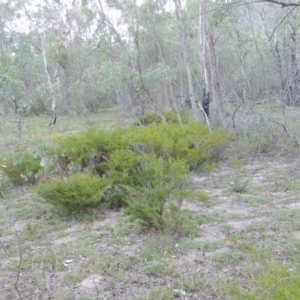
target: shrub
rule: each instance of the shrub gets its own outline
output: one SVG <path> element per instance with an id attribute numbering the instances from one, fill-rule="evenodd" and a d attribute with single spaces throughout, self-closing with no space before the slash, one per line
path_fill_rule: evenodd
<path id="1" fill-rule="evenodd" d="M 41 184 L 38 189 L 38 193 L 48 202 L 55 205 L 59 205 L 64 207 L 70 212 L 78 212 L 87 210 L 89 208 L 93 208 L 99 206 L 104 200 L 104 195 L 107 190 L 111 187 L 111 181 L 109 180 L 83 173 L 77 173 L 68 178 L 63 179 L 57 178 L 53 178 L 50 182 Z"/>
<path id="2" fill-rule="evenodd" d="M 82 134 L 58 138 L 56 147 L 54 151 L 59 163 L 66 175 L 70 176 L 68 183 L 58 179 L 54 179 L 50 186 L 44 183 L 41 187 L 41 195 L 45 197 L 48 202 L 63 205 L 69 209 L 78 210 L 104 202 L 112 206 L 127 206 L 126 213 L 134 220 L 138 220 L 142 226 L 159 230 L 171 229 L 173 231 L 179 231 L 185 218 L 181 213 L 181 204 L 184 199 L 190 197 L 188 172 L 199 168 L 211 159 L 216 158 L 227 143 L 227 132 L 223 130 L 218 130 L 211 133 L 206 126 L 201 125 L 191 122 L 183 125 L 175 124 L 160 124 L 138 127 L 119 128 L 111 131 L 105 131 L 94 128 Z M 77 172 L 82 172 L 86 169 L 95 176 L 75 174 Z"/>
<path id="3" fill-rule="evenodd" d="M 138 117 L 138 121 L 133 124 L 136 126 L 147 126 L 151 124 L 159 124 L 163 123 L 163 118 L 158 115 L 154 112 L 152 112 Z M 179 124 L 179 121 L 176 113 L 172 111 L 168 111 L 170 112 L 164 112 L 163 115 L 167 123 L 170 124 L 172 123 Z M 188 123 L 190 119 L 189 118 L 188 114 L 185 112 L 180 112 L 180 114 L 181 120 L 183 124 Z"/>
<path id="4" fill-rule="evenodd" d="M 164 210 L 165 205 L 167 201 L 169 195 L 168 190 L 161 187 L 155 187 L 157 188 L 147 189 L 146 188 L 139 190 L 130 189 L 130 200 L 128 200 L 129 206 L 125 211 L 126 214 L 130 216 L 130 220 L 133 221 L 138 220 L 140 225 L 143 227 L 150 228 L 161 231 L 165 229 Z"/>
<path id="5" fill-rule="evenodd" d="M 143 125 L 144 126 L 151 124 L 158 124 L 162 122 L 161 116 L 160 118 L 155 112 L 151 112 L 138 117 L 138 121 L 133 124 L 137 126 Z"/>
<path id="6" fill-rule="evenodd" d="M 106 175 L 113 180 L 115 184 L 137 185 L 137 173 L 138 169 L 142 167 L 141 162 L 147 156 L 138 154 L 132 150 L 120 149 L 122 150 L 117 150 L 113 151 L 106 162 L 102 164 L 101 168 L 105 171 Z"/>
<path id="7" fill-rule="evenodd" d="M 33 184 L 37 181 L 38 177 L 38 172 L 40 171 L 43 164 L 43 158 L 35 155 L 29 152 L 25 152 L 23 153 L 14 155 L 3 159 L 1 163 L 1 169 L 3 173 L 7 176 L 12 184 L 16 185 L 20 184 L 29 183 Z"/>
<path id="8" fill-rule="evenodd" d="M 189 187 L 190 180 L 187 176 L 188 166 L 184 160 L 178 160 L 170 159 L 166 161 L 161 158 L 151 156 L 148 161 L 144 161 L 144 166 L 136 172 L 139 179 L 139 185 L 135 188 L 128 186 L 126 188 L 128 192 L 128 207 L 125 211 L 132 221 L 137 220 L 141 226 L 154 229 L 159 231 L 170 230 L 174 232 L 180 231 L 184 218 L 181 214 L 181 206 L 184 199 L 194 194 L 186 189 Z"/>
<path id="9" fill-rule="evenodd" d="M 211 133 L 206 126 L 193 123 L 189 123 L 184 125 L 172 124 L 167 125 L 165 124 L 153 125 L 141 128 L 137 127 L 121 128 L 110 131 L 106 131 L 94 129 L 78 135 L 70 136 L 58 139 L 55 152 L 59 163 L 63 170 L 68 171 L 68 165 L 79 168 L 79 171 L 87 167 L 92 168 L 94 172 L 100 175 L 105 174 L 105 162 L 109 161 L 111 154 L 118 150 L 131 150 L 139 154 L 145 153 L 150 154 L 155 154 L 166 159 L 170 158 L 178 158 L 186 160 L 191 170 L 197 169 L 211 158 L 217 158 L 228 142 L 228 133 L 224 130 L 217 130 Z"/>
<path id="10" fill-rule="evenodd" d="M 110 138 L 108 133 L 100 130 L 91 130 L 79 135 L 72 135 L 65 137 L 61 137 L 57 139 L 57 145 L 55 150 L 58 160 L 59 164 L 63 170 L 67 170 L 67 166 L 71 164 L 82 169 L 90 165 L 94 165 L 102 161 L 107 152 L 105 149 L 105 145 L 106 145 L 110 142 Z"/>
<path id="11" fill-rule="evenodd" d="M 130 141 L 126 137 L 128 134 L 128 129 L 117 129 L 113 131 L 107 131 L 93 128 L 78 135 L 73 135 L 57 138 L 56 145 L 54 152 L 57 158 L 58 163 L 63 171 L 68 172 L 69 166 L 75 167 L 75 171 L 81 171 L 86 168 L 90 168 L 99 175 L 106 173 L 102 168 L 102 163 L 106 161 L 111 153 L 116 150 L 126 148 Z"/>
<path id="12" fill-rule="evenodd" d="M 191 170 L 198 169 L 205 162 L 212 158 L 218 158 L 220 153 L 226 146 L 228 142 L 228 132 L 220 129 L 210 133 L 209 129 L 205 126 L 194 123 L 189 123 L 181 126 L 174 124 L 167 125 L 163 124 L 157 125 L 152 125 L 145 128 L 141 128 L 133 133 L 131 133 L 132 144 L 134 145 L 134 149 L 141 152 L 154 153 L 165 158 L 171 157 L 174 158 L 180 158 L 186 160 Z"/>

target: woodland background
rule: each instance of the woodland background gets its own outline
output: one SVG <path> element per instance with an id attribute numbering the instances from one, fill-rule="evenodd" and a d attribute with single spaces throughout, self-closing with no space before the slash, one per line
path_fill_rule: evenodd
<path id="1" fill-rule="evenodd" d="M 299 299 L 300 275 L 300 163 L 298 158 L 300 146 L 300 84 L 299 1 L 293 0 L 144 0 L 0 0 L 0 299 L 134 299 L 147 300 L 172 299 L 241 300 L 266 300 Z"/>
<path id="2" fill-rule="evenodd" d="M 201 103 L 209 103 L 211 119 L 206 121 L 226 127 L 232 123 L 238 127 L 239 120 L 234 118 L 240 114 L 240 123 L 250 113 L 255 105 L 267 101 L 276 101 L 283 107 L 280 119 L 276 120 L 284 129 L 286 125 L 285 106 L 296 106 L 300 104 L 299 57 L 300 53 L 299 36 L 299 4 L 291 1 L 235 1 L 225 0 L 173 1 L 155 0 L 139 1 L 93 0 L 71 1 L 1 1 L 0 6 L 1 19 L 0 24 L 1 51 L 0 56 L 0 114 L 14 113 L 20 125 L 22 117 L 31 114 L 52 114 L 52 124 L 57 114 L 68 114 L 74 116 L 81 114 L 96 113 L 104 107 L 119 107 L 124 113 L 138 116 L 150 110 L 162 116 L 161 111 L 173 109 L 180 120 L 179 111 L 188 105 L 192 107 L 194 119 L 198 122 L 204 121 Z"/>

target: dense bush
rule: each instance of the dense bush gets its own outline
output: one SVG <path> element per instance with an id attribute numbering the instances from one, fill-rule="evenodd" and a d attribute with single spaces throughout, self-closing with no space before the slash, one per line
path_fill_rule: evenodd
<path id="1" fill-rule="evenodd" d="M 110 155 L 117 150 L 131 150 L 136 153 L 140 154 L 144 153 L 149 154 L 155 154 L 166 159 L 170 157 L 175 159 L 180 158 L 186 160 L 191 170 L 197 169 L 211 158 L 217 158 L 228 142 L 228 133 L 224 130 L 217 130 L 211 133 L 206 126 L 193 123 L 189 123 L 184 125 L 173 124 L 167 125 L 166 124 L 152 125 L 145 127 L 138 127 L 120 128 L 113 131 L 107 131 L 96 129 L 80 134 L 58 139 L 58 144 L 55 152 L 58 158 L 59 163 L 63 169 L 68 170 L 67 165 L 75 166 L 81 170 L 87 167 L 91 167 L 98 175 L 106 174 L 105 163 L 110 159 Z"/>
<path id="2" fill-rule="evenodd" d="M 188 170 L 188 166 L 184 160 L 176 160 L 172 159 L 166 160 L 153 155 L 142 161 L 143 167 L 137 171 L 138 184 L 136 188 L 128 187 L 128 207 L 125 212 L 130 216 L 132 220 L 138 220 L 142 226 L 159 230 L 162 230 L 166 228 L 167 220 L 173 206 L 168 206 L 167 204 L 168 200 L 174 199 L 180 190 L 187 188 L 189 181 L 187 176 Z M 175 201 L 175 206 L 179 208 L 182 204 Z"/>
<path id="3" fill-rule="evenodd" d="M 205 126 L 194 123 L 189 123 L 184 125 L 171 124 L 169 125 L 161 124 L 157 126 L 149 126 L 136 131 L 132 138 L 134 147 L 142 152 L 151 153 L 155 153 L 159 156 L 166 158 L 170 157 L 175 158 L 181 158 L 186 160 L 191 170 L 198 169 L 205 162 L 212 158 L 217 158 L 228 142 L 228 135 L 226 131 L 222 130 L 217 130 L 212 133 L 210 133 L 209 129 Z"/>
<path id="4" fill-rule="evenodd" d="M 204 164 L 217 157 L 227 144 L 227 132 L 223 130 L 217 130 L 211 133 L 206 126 L 187 121 L 183 126 L 175 122 L 170 124 L 154 124 L 143 127 L 134 126 L 107 131 L 94 128 L 80 134 L 56 138 L 54 150 L 49 152 L 57 171 L 56 177 L 46 172 L 43 177 L 49 179 L 38 187 L 38 193 L 49 203 L 62 206 L 72 213 L 86 210 L 92 207 L 96 207 L 105 202 L 109 206 L 117 207 L 126 206 L 126 212 L 132 220 L 136 220 L 145 227 L 161 230 L 168 228 L 178 232 L 184 219 L 181 213 L 181 202 L 189 196 L 196 198 L 190 191 L 188 174 L 190 170 L 200 169 Z M 4 170 L 5 175 L 15 184 L 21 179 L 34 183 L 40 170 L 49 171 L 43 166 L 44 158 L 40 150 L 39 155 L 22 154 L 14 158 L 8 158 Z"/>
<path id="5" fill-rule="evenodd" d="M 97 177 L 93 176 L 89 174 L 82 173 L 74 174 L 68 178 L 63 179 L 59 178 L 53 178 L 50 182 L 41 184 L 38 188 L 38 193 L 48 202 L 53 204 L 62 206 L 70 212 L 75 212 L 84 211 L 90 208 L 96 207 L 104 201 L 104 195 L 106 191 L 110 188 L 111 184 L 110 180 Z"/>
<path id="6" fill-rule="evenodd" d="M 38 192 L 49 202 L 62 205 L 71 211 L 84 209 L 91 206 L 96 206 L 104 202 L 111 206 L 126 206 L 126 212 L 132 220 L 137 220 L 143 226 L 160 230 L 168 228 L 178 232 L 184 219 L 181 213 L 181 205 L 183 200 L 189 197 L 197 198 L 190 190 L 188 174 L 190 170 L 199 169 L 205 163 L 218 156 L 227 144 L 227 132 L 223 130 L 217 130 L 212 133 L 204 126 L 190 122 L 183 125 L 175 124 L 162 124 L 139 127 L 120 128 L 110 131 L 99 130 L 95 128 L 81 134 L 58 138 L 54 153 L 63 172 L 64 176 L 70 176 L 67 183 L 62 179 L 55 178 L 49 183 L 42 184 Z M 95 176 L 81 174 L 76 172 L 89 172 Z"/>

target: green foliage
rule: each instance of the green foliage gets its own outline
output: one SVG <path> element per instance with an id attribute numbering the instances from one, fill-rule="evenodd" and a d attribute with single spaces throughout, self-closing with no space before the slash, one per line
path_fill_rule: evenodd
<path id="1" fill-rule="evenodd" d="M 83 273 L 79 271 L 73 271 L 68 273 L 67 272 L 64 276 L 64 278 L 69 284 L 73 284 L 79 281 L 84 277 L 84 273 Z"/>
<path id="2" fill-rule="evenodd" d="M 14 150 L 14 154 L 9 155 L 2 158 L 0 162 L 0 170 L 9 180 L 12 184 L 17 185 L 27 183 L 34 184 L 44 175 L 46 171 L 53 172 L 54 168 L 53 164 L 49 163 L 49 159 L 45 142 L 41 141 L 36 142 L 33 140 L 29 143 L 25 143 L 17 146 Z"/>
<path id="3" fill-rule="evenodd" d="M 202 193 L 192 193 L 190 190 L 188 174 L 189 170 L 199 169 L 225 147 L 227 142 L 227 132 L 219 130 L 212 133 L 205 126 L 193 123 L 181 124 L 162 124 L 139 127 L 120 128 L 110 131 L 101 130 L 94 128 L 82 134 L 58 138 L 54 152 L 63 174 L 70 177 L 67 183 L 58 179 L 54 179 L 51 185 L 43 184 L 40 192 L 47 201 L 54 204 L 61 204 L 69 210 L 77 210 L 104 202 L 113 207 L 127 206 L 126 211 L 132 221 L 136 220 L 144 227 L 162 231 L 166 229 L 177 232 L 184 228 L 183 224 L 188 217 L 181 212 L 181 206 L 183 201 L 188 198 L 195 198 L 201 200 L 206 200 L 207 196 Z M 86 170 L 96 177 L 85 175 L 76 175 L 76 173 Z M 92 186 L 91 179 L 99 182 Z M 100 193 L 101 197 L 97 197 Z"/>
<path id="4" fill-rule="evenodd" d="M 155 263 L 149 264 L 146 269 L 146 273 L 147 275 L 151 275 L 157 277 L 161 277 L 171 273 L 172 271 L 168 266 L 166 262 L 157 262 Z"/>
<path id="5" fill-rule="evenodd" d="M 247 187 L 249 182 L 248 180 L 236 179 L 231 185 L 231 191 L 237 193 L 245 193 L 247 191 Z"/>
<path id="6" fill-rule="evenodd" d="M 231 296 L 235 299 L 239 299 L 252 300 L 256 299 L 259 300 L 267 299 L 274 300 L 280 300 L 299 299 L 300 286 L 299 267 L 299 263 L 291 269 L 281 263 L 277 262 L 274 262 L 265 266 L 265 272 L 261 275 L 254 277 L 255 286 L 254 291 L 246 291 L 237 287 L 236 285 L 232 283 L 228 285 L 228 291 Z"/>
<path id="7" fill-rule="evenodd" d="M 55 152 L 58 157 L 58 161 L 63 170 L 65 170 L 70 163 L 73 166 L 80 167 L 81 169 L 90 165 L 94 165 L 102 161 L 107 153 L 106 146 L 110 144 L 110 133 L 100 130 L 89 130 L 83 134 L 77 135 L 71 135 L 66 137 L 62 137 L 58 138 L 57 142 L 57 146 Z"/>
<path id="8" fill-rule="evenodd" d="M 108 161 L 112 153 L 117 150 L 131 150 L 139 154 L 144 153 L 151 154 L 153 153 L 166 159 L 171 158 L 178 158 L 186 160 L 191 170 L 196 170 L 211 158 L 217 158 L 228 142 L 228 132 L 224 130 L 217 130 L 210 134 L 208 127 L 194 123 L 189 123 L 184 125 L 172 124 L 165 124 L 153 125 L 145 127 L 135 127 L 121 128 L 111 131 L 107 131 L 96 129 L 92 129 L 79 135 L 75 135 L 59 138 L 55 152 L 58 158 L 59 163 L 66 171 L 68 165 L 77 167 L 81 170 L 87 167 L 92 167 L 95 172 L 100 175 L 104 174 L 106 171 L 104 162 Z"/>
<path id="9" fill-rule="evenodd" d="M 111 184 L 110 180 L 97 177 L 89 175 L 91 174 L 80 173 L 76 173 L 68 178 L 62 179 L 58 178 L 54 178 L 49 182 L 41 184 L 38 189 L 38 193 L 48 202 L 53 204 L 62 206 L 70 212 L 74 212 L 85 211 L 86 209 L 96 207 L 104 201 L 104 195 L 106 191 L 110 188 Z"/>
<path id="10" fill-rule="evenodd" d="M 173 289 L 169 286 L 162 287 L 150 289 L 139 297 L 138 299 L 141 300 L 163 300 L 174 299 L 174 294 Z"/>
<path id="11" fill-rule="evenodd" d="M 138 176 L 141 180 L 140 184 L 137 188 L 127 187 L 128 193 L 128 207 L 125 211 L 132 221 L 137 220 L 141 226 L 161 231 L 181 232 L 190 235 L 192 231 L 189 225 L 196 229 L 195 222 L 191 222 L 191 216 L 183 212 L 181 208 L 183 201 L 187 199 L 195 198 L 201 201 L 208 199 L 201 193 L 195 193 L 191 190 L 189 185 L 190 181 L 187 175 L 187 164 L 182 160 L 173 160 L 165 161 L 161 158 L 157 158 L 156 160 L 151 162 L 143 169 L 138 172 Z"/>
<path id="12" fill-rule="evenodd" d="M 134 141 L 135 149 L 148 153 L 155 153 L 159 156 L 166 158 L 170 157 L 174 158 L 178 158 L 186 160 L 191 170 L 197 169 L 200 167 L 211 158 L 217 158 L 228 142 L 228 135 L 226 131 L 222 130 L 217 130 L 210 134 L 208 127 L 194 123 L 189 123 L 181 126 L 174 124 L 161 124 L 156 126 L 152 125 L 135 131 L 135 134 L 131 136 Z"/>
<path id="13" fill-rule="evenodd" d="M 239 299 L 252 300 L 256 299 L 261 300 L 265 299 L 276 300 L 280 300 L 299 299 L 300 291 L 300 276 L 299 243 L 296 239 L 293 244 L 290 244 L 288 252 L 289 252 L 289 256 L 288 261 L 283 262 L 274 258 L 270 249 L 259 249 L 243 242 L 239 245 L 243 252 L 247 251 L 249 254 L 256 267 L 251 268 L 250 281 L 247 285 L 248 289 L 239 287 L 235 282 L 232 282 L 227 285 L 228 294 L 234 299 Z M 236 237 L 231 237 L 231 242 L 236 243 L 237 242 Z"/>
<path id="14" fill-rule="evenodd" d="M 173 221 L 178 222 L 180 207 L 183 199 L 179 197 L 185 193 L 180 189 L 184 188 L 188 181 L 186 176 L 187 170 L 187 164 L 182 160 L 171 160 L 166 161 L 161 158 L 157 158 L 154 156 L 148 158 L 148 161 L 144 161 L 144 167 L 138 171 L 139 185 L 135 188 L 127 187 L 129 194 L 128 207 L 126 210 L 126 214 L 130 215 L 131 220 L 138 220 L 141 225 L 148 228 L 153 228 L 161 231 L 165 229 L 168 222 L 168 215 L 173 216 Z M 179 199 L 178 206 L 171 204 L 167 206 L 167 202 L 172 196 Z M 179 225 L 178 223 L 174 229 L 178 229 Z"/>
<path id="15" fill-rule="evenodd" d="M 8 178 L 7 177 L 2 175 L 1 173 L 0 176 L 0 197 L 4 197 L 7 193 L 8 194 L 12 187 L 12 185 Z"/>
<path id="16" fill-rule="evenodd" d="M 145 188 L 139 191 L 131 189 L 129 205 L 125 212 L 128 215 L 130 215 L 132 221 L 137 219 L 141 225 L 148 228 L 153 228 L 157 230 L 162 230 L 165 228 L 164 211 L 165 205 L 167 200 L 168 194 L 167 190 L 161 188 L 147 189 Z"/>
<path id="17" fill-rule="evenodd" d="M 137 126 L 143 125 L 141 126 L 147 126 L 151 124 L 160 124 L 164 121 L 162 117 L 158 115 L 154 112 L 151 112 L 138 117 L 138 121 L 133 124 Z M 167 111 L 169 112 L 163 112 L 162 115 L 167 123 L 169 124 L 173 123 L 175 124 L 179 124 L 179 121 L 177 116 L 175 112 Z M 183 112 L 182 111 L 180 115 L 181 117 L 182 123 L 184 123 L 185 124 L 189 122 L 189 118 L 187 114 Z"/>
<path id="18" fill-rule="evenodd" d="M 123 184 L 130 185 L 137 184 L 137 179 L 138 181 L 137 175 L 138 169 L 142 168 L 141 163 L 147 156 L 143 155 L 140 155 L 133 151 L 129 150 L 117 150 L 112 152 L 108 160 L 104 163 L 102 165 L 103 170 L 105 170 L 108 177 L 113 179 L 115 184 Z"/>
<path id="19" fill-rule="evenodd" d="M 138 121 L 134 123 L 137 126 L 141 125 L 146 126 L 150 124 L 160 124 L 162 122 L 162 118 L 155 113 L 156 112 L 151 112 L 138 117 Z"/>
<path id="20" fill-rule="evenodd" d="M 43 161 L 43 160 L 39 155 L 35 156 L 35 155 L 27 151 L 22 153 L 7 157 L 2 160 L 0 168 L 3 173 L 9 178 L 10 182 L 16 185 L 20 184 L 29 183 L 33 184 L 37 181 L 38 177 L 38 172 L 40 171 Z"/>

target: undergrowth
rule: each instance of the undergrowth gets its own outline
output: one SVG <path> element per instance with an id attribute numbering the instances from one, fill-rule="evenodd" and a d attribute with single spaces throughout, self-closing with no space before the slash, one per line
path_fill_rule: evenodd
<path id="1" fill-rule="evenodd" d="M 175 112 L 169 111 L 167 112 L 163 112 L 160 117 L 157 113 L 153 112 L 148 113 L 138 117 L 138 121 L 134 123 L 134 125 L 139 126 L 147 126 L 151 124 L 160 124 L 165 122 L 169 124 L 173 123 L 178 124 L 179 124 L 178 116 L 177 116 Z M 180 118 L 182 123 L 184 124 L 189 123 L 190 119 L 187 111 L 181 111 L 180 114 Z"/>
<path id="2" fill-rule="evenodd" d="M 106 190 L 110 188 L 111 182 L 109 179 L 105 178 L 96 177 L 89 174 L 81 173 L 76 173 L 67 178 L 62 179 L 57 177 L 51 179 L 50 182 L 45 182 L 39 185 L 38 189 L 38 193 L 48 202 L 53 204 L 62 206 L 71 212 L 76 212 L 84 210 L 91 208 L 96 207 L 104 201 L 104 195 Z"/>
<path id="3" fill-rule="evenodd" d="M 127 128 L 119 128 L 109 131 L 94 128 L 76 135 L 62 136 L 55 137 L 55 145 L 53 149 L 45 145 L 43 151 L 19 153 L 13 157 L 4 158 L 6 164 L 2 166 L 2 172 L 14 184 L 20 184 L 26 182 L 36 183 L 37 179 L 42 182 L 36 190 L 49 203 L 61 206 L 71 213 L 86 211 L 90 208 L 98 207 L 104 203 L 109 207 L 126 207 L 126 212 L 132 220 L 137 220 L 143 226 L 161 231 L 167 229 L 174 231 L 180 231 L 185 218 L 181 211 L 182 202 L 187 198 L 198 199 L 198 195 L 191 192 L 190 180 L 188 175 L 190 171 L 199 170 L 203 167 L 211 164 L 213 160 L 218 158 L 222 150 L 226 147 L 228 140 L 228 135 L 227 131 L 219 129 L 211 133 L 207 127 L 191 122 L 181 125 L 177 123 L 168 124 L 158 124 L 141 127 L 132 126 Z"/>
<path id="4" fill-rule="evenodd" d="M 235 282 L 230 282 L 227 286 L 228 294 L 234 299 L 257 300 L 269 299 L 270 300 L 281 300 L 300 299 L 300 258 L 299 251 L 296 244 L 294 249 L 290 248 L 291 253 L 289 261 L 283 262 L 285 261 L 277 260 L 270 252 L 268 256 L 263 258 L 259 250 L 251 246 L 244 248 L 244 250 L 248 251 L 253 261 L 253 267 L 249 270 L 251 274 L 251 278 L 247 285 L 249 287 L 245 288 L 240 286 Z M 247 275 L 247 269 L 244 274 Z"/>

